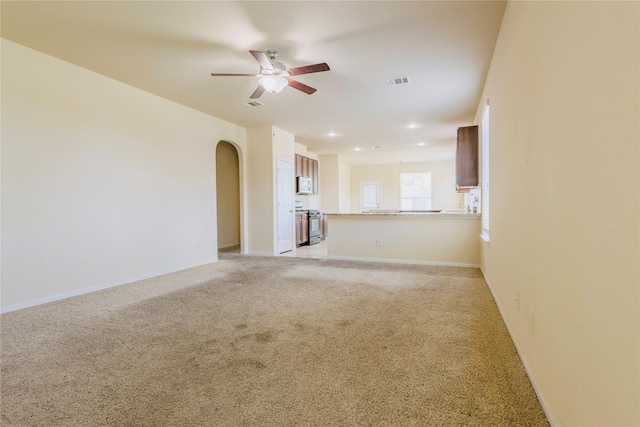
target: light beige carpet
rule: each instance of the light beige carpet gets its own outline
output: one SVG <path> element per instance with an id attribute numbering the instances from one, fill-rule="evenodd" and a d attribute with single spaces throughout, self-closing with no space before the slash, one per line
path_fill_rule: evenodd
<path id="1" fill-rule="evenodd" d="M 218 263 L 7 314 L 1 316 L 1 421 L 3 426 L 451 426 L 544 426 L 549 425 L 479 270 L 471 269 L 269 257 L 258 257 L 224 254 Z"/>

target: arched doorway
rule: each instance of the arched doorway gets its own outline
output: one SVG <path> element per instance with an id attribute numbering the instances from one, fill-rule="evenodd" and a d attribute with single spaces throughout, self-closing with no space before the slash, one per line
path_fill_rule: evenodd
<path id="1" fill-rule="evenodd" d="M 217 145 L 216 150 L 216 179 L 218 251 L 223 252 L 235 252 L 240 253 L 241 237 L 240 187 L 240 170 L 238 153 L 235 147 L 231 144 L 221 140 Z"/>

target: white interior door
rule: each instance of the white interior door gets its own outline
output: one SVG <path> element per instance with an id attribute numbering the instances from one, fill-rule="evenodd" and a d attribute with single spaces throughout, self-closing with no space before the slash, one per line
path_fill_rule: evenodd
<path id="1" fill-rule="evenodd" d="M 277 190 L 278 206 L 277 210 L 278 222 L 278 228 L 277 232 L 278 240 L 278 254 L 293 250 L 294 211 L 293 200 L 294 190 L 292 162 L 278 158 L 277 161 Z"/>
<path id="2" fill-rule="evenodd" d="M 380 180 L 361 180 L 360 183 L 360 211 L 362 212 L 380 209 L 380 188 L 381 184 Z"/>

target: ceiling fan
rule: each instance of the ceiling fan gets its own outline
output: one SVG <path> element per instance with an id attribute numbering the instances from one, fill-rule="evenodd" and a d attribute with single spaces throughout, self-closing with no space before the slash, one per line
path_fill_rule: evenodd
<path id="1" fill-rule="evenodd" d="M 288 69 L 281 62 L 277 62 L 278 52 L 273 50 L 269 50 L 265 52 L 260 51 L 250 50 L 250 52 L 260 65 L 260 74 L 211 73 L 212 76 L 241 76 L 260 77 L 258 88 L 253 93 L 250 97 L 253 99 L 258 98 L 263 94 L 265 90 L 271 93 L 278 93 L 287 85 L 308 94 L 313 94 L 316 89 L 290 78 L 293 76 L 331 70 L 326 63 L 322 63 Z"/>

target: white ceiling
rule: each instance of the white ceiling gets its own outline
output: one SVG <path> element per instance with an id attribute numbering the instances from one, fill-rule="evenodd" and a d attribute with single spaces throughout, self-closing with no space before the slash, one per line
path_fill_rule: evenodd
<path id="1" fill-rule="evenodd" d="M 344 163 L 357 164 L 427 161 L 454 158 L 456 127 L 472 124 L 501 23 L 506 3 L 502 1 L 390 1 L 320 2 L 300 1 L 262 2 L 172 1 L 164 2 L 94 1 L 34 1 L 1 1 L 1 37 L 35 49 L 157 95 L 245 127 L 272 124 L 295 135 L 298 142 L 317 154 L 340 154 Z M 259 66 L 248 50 L 279 50 L 279 60 L 289 68 L 326 62 L 332 70 L 295 77 L 318 91 L 310 96 L 289 87 L 278 94 L 265 93 L 259 100 L 265 105 L 251 108 L 243 105 L 257 86 L 256 77 L 211 77 L 211 73 L 259 73 Z M 387 86 L 385 79 L 410 76 L 409 85 Z M 417 124 L 415 129 L 406 129 L 408 122 Z M 334 138 L 325 135 L 331 131 L 338 133 Z M 47 70 L 42 70 L 42 78 L 47 79 Z"/>

